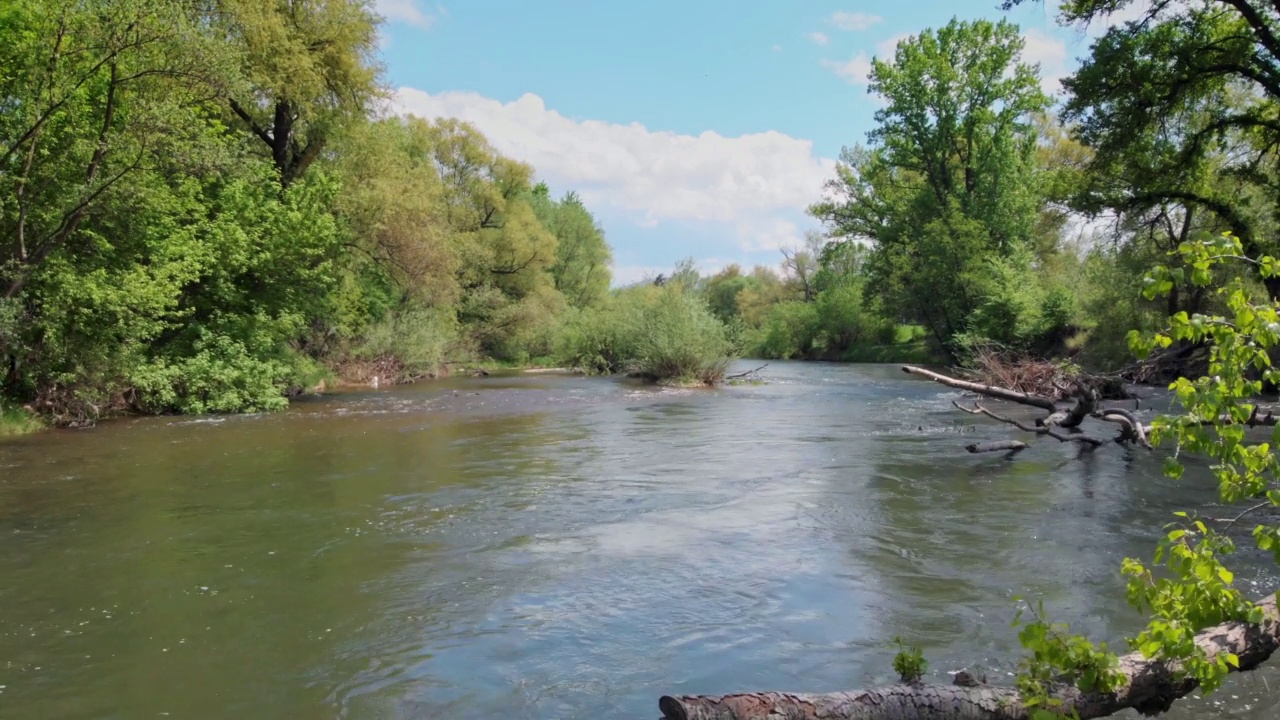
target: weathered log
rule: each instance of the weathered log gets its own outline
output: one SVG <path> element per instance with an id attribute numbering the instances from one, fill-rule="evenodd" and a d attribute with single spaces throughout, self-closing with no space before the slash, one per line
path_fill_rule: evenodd
<path id="1" fill-rule="evenodd" d="M 1016 688 L 980 684 L 954 685 L 898 684 L 870 690 L 813 694 L 767 692 L 714 696 L 664 696 L 658 701 L 664 720 L 913 720 L 1029 720 L 1030 712 Z M 1126 680 L 1120 689 L 1112 693 L 1083 693 L 1070 684 L 1053 687 L 1051 696 L 1062 703 L 1056 710 L 1069 717 L 1073 711 L 1083 720 L 1108 716 L 1130 707 L 1147 716 L 1167 711 L 1174 701 L 1192 692 L 1199 682 L 1178 672 L 1178 663 L 1144 657 L 1141 653 L 1131 653 L 1120 658 L 1119 670 Z M 1225 653 L 1237 655 L 1239 672 L 1254 669 L 1280 648 L 1280 617 L 1274 594 L 1259 603 L 1265 618 L 1259 625 L 1236 620 L 1206 629 L 1196 635 L 1196 644 L 1212 658 Z"/>
<path id="2" fill-rule="evenodd" d="M 1063 442 L 1077 442 L 1090 447 L 1097 447 L 1103 445 L 1103 441 L 1087 435 L 1077 433 L 1066 434 L 1056 430 L 1054 426 L 1047 424 L 1029 425 L 1018 420 L 999 415 L 976 403 L 973 409 L 967 408 L 954 401 L 953 405 L 966 413 L 983 415 L 1004 423 L 1012 425 L 1021 430 L 1039 435 L 1045 435 Z"/>
<path id="3" fill-rule="evenodd" d="M 1149 440 L 1150 428 L 1142 424 L 1135 414 L 1126 409 L 1118 408 L 1110 408 L 1096 413 L 1096 417 L 1104 421 L 1118 423 L 1124 426 L 1120 436 L 1116 438 L 1117 443 L 1136 442 L 1151 450 L 1153 446 Z"/>
<path id="4" fill-rule="evenodd" d="M 953 388 L 967 391 L 1011 402 L 1040 408 L 1052 413 L 1057 411 L 1057 406 L 1054 400 L 1048 397 L 1021 392 L 1009 389 L 961 380 L 915 366 L 905 365 L 901 369 L 906 373 L 923 377 Z"/>
<path id="5" fill-rule="evenodd" d="M 1018 452 L 1028 447 L 1024 442 L 1013 440 L 979 443 L 972 443 L 966 446 L 966 450 L 971 453 L 980 453 L 1005 451 Z"/>

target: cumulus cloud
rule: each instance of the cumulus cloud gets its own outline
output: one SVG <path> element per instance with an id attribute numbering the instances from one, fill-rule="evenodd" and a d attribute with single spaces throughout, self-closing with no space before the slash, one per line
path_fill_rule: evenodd
<path id="1" fill-rule="evenodd" d="M 1036 63 L 1040 65 L 1042 87 L 1047 94 L 1058 94 L 1061 90 L 1061 81 L 1068 73 L 1068 49 L 1064 41 L 1042 30 L 1034 28 L 1023 34 L 1025 44 L 1020 58 L 1026 63 Z"/>
<path id="2" fill-rule="evenodd" d="M 811 32 L 808 36 L 811 41 L 818 45 L 827 45 L 829 42 L 829 38 L 824 32 Z"/>
<path id="3" fill-rule="evenodd" d="M 859 52 L 846 61 L 822 60 L 822 65 L 829 68 L 851 85 L 869 85 L 869 76 L 872 69 L 871 58 L 864 52 Z"/>
<path id="4" fill-rule="evenodd" d="M 389 21 L 402 23 L 425 29 L 430 29 L 436 21 L 436 16 L 422 9 L 419 0 L 375 0 L 375 11 Z M 443 7 L 437 4 L 437 9 L 440 14 L 446 14 Z"/>
<path id="5" fill-rule="evenodd" d="M 872 57 L 863 51 L 859 51 L 846 61 L 821 60 L 822 65 L 830 69 L 849 83 L 856 86 L 864 86 L 869 84 L 872 67 Z M 876 57 L 883 60 L 890 60 L 895 56 L 898 43 L 903 40 L 911 37 L 911 33 L 904 33 L 887 38 L 876 45 Z"/>
<path id="6" fill-rule="evenodd" d="M 847 31 L 863 31 L 882 21 L 882 17 L 875 15 L 859 12 L 851 12 L 837 11 L 830 16 L 829 21 L 837 28 Z"/>
<path id="7" fill-rule="evenodd" d="M 762 245 L 759 228 L 778 227 L 770 224 L 779 216 L 795 215 L 821 196 L 823 182 L 834 174 L 834 161 L 815 156 L 812 142 L 773 131 L 730 137 L 707 131 L 696 136 L 651 130 L 638 123 L 621 124 L 590 120 L 576 121 L 546 107 L 541 97 L 530 93 L 506 104 L 471 92 L 430 93 L 407 87 L 395 91 L 394 110 L 426 118 L 453 117 L 473 123 L 503 153 L 532 165 L 541 178 L 554 185 L 577 191 L 594 209 L 620 211 L 641 225 L 651 227 L 668 220 L 722 223 L 733 230 L 744 247 Z"/>

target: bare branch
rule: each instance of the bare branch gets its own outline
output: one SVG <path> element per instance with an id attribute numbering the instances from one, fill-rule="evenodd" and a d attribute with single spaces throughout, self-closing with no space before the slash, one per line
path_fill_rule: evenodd
<path id="1" fill-rule="evenodd" d="M 1052 413 L 1058 411 L 1057 404 L 1051 398 L 957 379 L 938 373 L 914 366 L 904 365 L 901 370 L 909 374 L 921 376 L 950 387 L 975 393 L 989 397 L 1025 405 L 1041 408 Z"/>

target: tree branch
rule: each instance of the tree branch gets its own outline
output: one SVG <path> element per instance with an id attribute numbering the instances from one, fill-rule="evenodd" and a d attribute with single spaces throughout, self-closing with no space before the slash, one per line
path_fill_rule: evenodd
<path id="1" fill-rule="evenodd" d="M 956 379 L 938 373 L 914 366 L 904 365 L 901 370 L 906 373 L 926 378 L 947 386 L 1002 400 L 1040 408 L 1052 413 L 1058 410 L 1057 405 L 1053 399 L 1043 396 L 1020 392 L 1004 388 Z"/>

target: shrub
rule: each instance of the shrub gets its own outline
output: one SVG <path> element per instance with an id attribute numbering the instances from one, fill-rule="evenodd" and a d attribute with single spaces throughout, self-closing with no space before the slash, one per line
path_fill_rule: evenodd
<path id="1" fill-rule="evenodd" d="M 618 291 L 601 308 L 576 311 L 570 315 L 562 330 L 557 353 L 561 361 L 594 373 L 624 373 L 660 382 L 694 382 L 713 384 L 722 380 L 727 366 L 736 353 L 736 344 L 729 329 L 714 315 L 703 300 L 674 286 L 639 286 Z"/>

